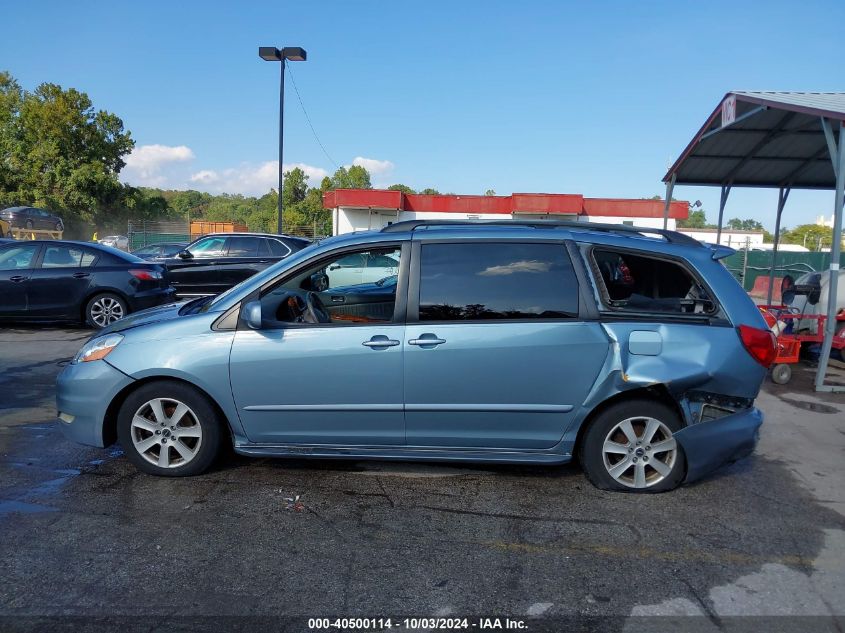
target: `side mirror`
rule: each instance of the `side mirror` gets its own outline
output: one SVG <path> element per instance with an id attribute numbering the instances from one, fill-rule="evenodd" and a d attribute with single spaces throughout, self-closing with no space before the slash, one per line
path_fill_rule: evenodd
<path id="1" fill-rule="evenodd" d="M 328 276 L 324 273 L 321 272 L 311 275 L 310 280 L 310 290 L 317 292 L 323 292 L 329 288 L 329 280 Z"/>
<path id="2" fill-rule="evenodd" d="M 245 304 L 242 310 L 242 318 L 251 329 L 260 330 L 262 326 L 262 315 L 261 302 L 256 300 L 257 301 L 251 301 Z"/>
<path id="3" fill-rule="evenodd" d="M 186 250 L 182 250 L 177 253 L 177 256 L 181 259 L 192 259 L 193 257 L 192 253 L 189 252 L 191 251 Z"/>

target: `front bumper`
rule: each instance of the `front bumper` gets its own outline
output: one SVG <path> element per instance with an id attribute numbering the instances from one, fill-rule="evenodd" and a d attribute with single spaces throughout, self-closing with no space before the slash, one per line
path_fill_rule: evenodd
<path id="1" fill-rule="evenodd" d="M 67 365 L 58 376 L 56 397 L 60 428 L 67 438 L 82 444 L 100 447 L 105 446 L 103 426 L 107 408 L 117 394 L 135 380 L 121 372 L 103 360 Z"/>
<path id="2" fill-rule="evenodd" d="M 690 482 L 710 473 L 726 463 L 738 460 L 752 453 L 759 439 L 759 428 L 763 421 L 763 414 L 758 408 L 751 408 L 714 420 L 691 425 L 675 433 L 674 437 L 684 450 L 687 463 L 687 473 L 685 481 Z"/>

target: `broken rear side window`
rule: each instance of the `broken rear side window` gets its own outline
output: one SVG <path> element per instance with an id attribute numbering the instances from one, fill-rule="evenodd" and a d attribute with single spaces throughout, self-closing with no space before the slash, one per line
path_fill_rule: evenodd
<path id="1" fill-rule="evenodd" d="M 618 251 L 593 249 L 594 267 L 604 286 L 603 301 L 609 308 L 622 311 L 685 314 L 712 314 L 717 307 L 703 285 L 682 266 L 670 261 Z"/>

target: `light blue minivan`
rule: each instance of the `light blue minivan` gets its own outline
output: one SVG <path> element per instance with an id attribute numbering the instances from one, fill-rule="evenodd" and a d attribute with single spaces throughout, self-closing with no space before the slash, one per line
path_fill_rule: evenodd
<path id="1" fill-rule="evenodd" d="M 119 440 L 129 460 L 146 473 L 169 476 L 196 475 L 211 467 L 223 443 L 231 441 L 237 454 L 264 456 L 559 464 L 578 459 L 591 482 L 607 490 L 665 491 L 752 452 L 763 416 L 753 403 L 775 351 L 775 340 L 755 305 L 720 262 L 732 249 L 707 246 L 674 231 L 582 223 L 398 222 L 379 231 L 338 236 L 308 247 L 220 295 L 147 310 L 117 321 L 87 342 L 58 378 L 57 402 L 61 427 L 70 439 L 101 448 Z"/>

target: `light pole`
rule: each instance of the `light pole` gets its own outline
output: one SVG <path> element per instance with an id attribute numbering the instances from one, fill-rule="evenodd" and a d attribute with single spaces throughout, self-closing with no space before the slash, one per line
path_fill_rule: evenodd
<path id="1" fill-rule="evenodd" d="M 280 86 L 279 109 L 279 124 L 278 187 L 278 210 L 277 233 L 281 234 L 283 229 L 283 169 L 282 165 L 283 155 L 283 130 L 285 66 L 286 60 L 295 61 L 306 61 L 307 55 L 305 50 L 300 47 L 284 47 L 280 49 L 273 47 L 259 47 L 259 56 L 266 61 L 280 62 Z"/>

